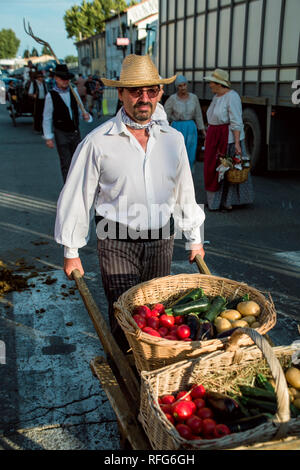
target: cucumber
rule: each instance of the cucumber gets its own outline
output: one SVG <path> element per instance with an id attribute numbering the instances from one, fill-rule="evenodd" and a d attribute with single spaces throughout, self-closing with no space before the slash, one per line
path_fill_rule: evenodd
<path id="1" fill-rule="evenodd" d="M 252 398 L 243 396 L 240 399 L 243 405 L 249 408 L 257 408 L 262 411 L 270 412 L 271 414 L 275 414 L 277 411 L 277 403 L 275 402 L 265 401 Z"/>
<path id="2" fill-rule="evenodd" d="M 210 308 L 206 311 L 204 316 L 202 317 L 205 319 L 213 323 L 215 319 L 225 308 L 226 303 L 226 299 L 224 297 L 217 295 L 219 296 L 216 296 L 212 299 Z"/>
<path id="3" fill-rule="evenodd" d="M 186 303 L 182 305 L 176 305 L 171 308 L 165 310 L 165 313 L 168 315 L 178 316 L 197 312 L 205 312 L 209 309 L 210 305 L 208 298 L 204 296 L 204 297 L 197 300 Z"/>

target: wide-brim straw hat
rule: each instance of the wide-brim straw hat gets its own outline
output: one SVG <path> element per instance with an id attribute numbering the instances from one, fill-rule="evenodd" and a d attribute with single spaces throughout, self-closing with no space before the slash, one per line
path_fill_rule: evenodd
<path id="1" fill-rule="evenodd" d="M 203 80 L 208 81 L 213 81 L 213 82 L 221 84 L 229 88 L 231 87 L 231 84 L 229 80 L 229 75 L 227 71 L 220 69 L 215 69 L 210 76 L 203 77 Z"/>
<path id="2" fill-rule="evenodd" d="M 111 80 L 104 78 L 101 79 L 105 86 L 114 87 L 124 87 L 128 88 L 133 87 L 160 85 L 169 84 L 175 81 L 176 75 L 166 79 L 161 78 L 156 67 L 148 55 L 141 56 L 139 55 L 131 54 L 126 56 L 123 62 L 119 80 Z"/>

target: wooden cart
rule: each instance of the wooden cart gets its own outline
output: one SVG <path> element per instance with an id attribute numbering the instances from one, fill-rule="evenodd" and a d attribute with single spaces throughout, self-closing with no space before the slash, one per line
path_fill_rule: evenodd
<path id="1" fill-rule="evenodd" d="M 90 366 L 93 374 L 99 381 L 102 388 L 105 392 L 116 415 L 120 436 L 120 444 L 122 449 L 139 450 L 152 450 L 150 443 L 141 425 L 138 420 L 140 401 L 140 381 L 139 376 L 135 368 L 133 355 L 123 353 L 116 342 L 104 318 L 94 300 L 84 280 L 76 269 L 72 274 L 83 301 L 92 321 L 105 353 L 106 357 L 97 357 L 90 361 Z M 277 441 L 266 442 L 252 446 L 240 447 L 231 450 L 300 450 L 300 438 L 295 438 L 291 437 Z M 206 264 L 198 254 L 196 261 L 200 273 L 209 275 L 211 274 Z"/>

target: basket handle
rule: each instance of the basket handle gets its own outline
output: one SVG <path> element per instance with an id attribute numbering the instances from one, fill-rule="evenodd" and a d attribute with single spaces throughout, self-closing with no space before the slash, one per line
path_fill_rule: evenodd
<path id="1" fill-rule="evenodd" d="M 211 273 L 203 258 L 199 255 L 199 254 L 195 256 L 195 260 L 200 273 L 201 274 L 211 275 Z"/>
<path id="2" fill-rule="evenodd" d="M 275 391 L 277 399 L 277 408 L 276 421 L 278 421 L 280 425 L 276 438 L 280 438 L 286 435 L 287 424 L 290 419 L 290 403 L 287 385 L 283 370 L 271 347 L 265 338 L 252 328 L 246 328 L 238 328 L 231 336 L 228 342 L 227 351 L 236 351 L 237 353 L 242 352 L 239 348 L 238 342 L 241 336 L 245 334 L 249 336 L 253 340 L 256 345 L 262 352 L 270 368 L 273 377 L 275 381 Z"/>

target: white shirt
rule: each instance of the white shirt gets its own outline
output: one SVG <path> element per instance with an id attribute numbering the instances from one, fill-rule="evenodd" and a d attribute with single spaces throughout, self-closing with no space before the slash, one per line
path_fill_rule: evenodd
<path id="1" fill-rule="evenodd" d="M 45 100 L 43 115 L 43 135 L 46 140 L 54 138 L 53 129 L 53 103 L 52 98 L 50 93 L 47 93 Z M 68 107 L 71 119 L 73 118 L 73 114 L 71 106 L 71 99 L 70 95 L 71 91 L 69 92 L 64 92 L 60 93 L 60 96 L 63 100 L 67 107 Z M 82 118 L 82 115 L 80 107 L 78 105 L 79 117 Z M 81 101 L 77 89 L 73 88 L 80 101 Z M 89 122 L 90 124 L 93 120 L 92 116 L 90 116 Z"/>
<path id="2" fill-rule="evenodd" d="M 167 125 L 169 124 L 168 120 L 167 115 L 163 106 L 161 103 L 157 103 L 156 109 L 155 110 L 152 116 L 152 119 L 155 121 L 165 121 L 163 122 Z"/>
<path id="3" fill-rule="evenodd" d="M 214 95 L 211 103 L 207 111 L 208 124 L 215 125 L 229 124 L 229 136 L 228 143 L 234 143 L 234 136 L 232 131 L 235 130 L 240 131 L 240 140 L 243 140 L 245 138 L 243 121 L 242 118 L 242 108 L 241 101 L 240 97 L 236 91 L 230 89 L 230 91 L 221 96 Z"/>
<path id="4" fill-rule="evenodd" d="M 45 97 L 45 92 L 44 83 L 37 80 L 35 81 L 38 88 L 38 99 L 44 99 Z M 28 94 L 34 94 L 34 85 L 33 81 L 30 85 L 28 92 Z"/>
<path id="5" fill-rule="evenodd" d="M 201 107 L 200 106 L 198 97 L 194 93 L 189 93 L 188 99 L 184 100 L 178 97 L 177 92 L 168 98 L 164 105 L 165 111 L 168 117 L 169 121 L 179 121 L 194 120 L 196 123 L 198 129 L 204 129 L 204 125 Z"/>
<path id="6" fill-rule="evenodd" d="M 78 257 L 78 249 L 86 245 L 88 239 L 90 220 L 96 214 L 138 230 L 156 229 L 165 225 L 173 213 L 176 228 L 182 230 L 187 240 L 186 248 L 190 249 L 192 244 L 202 243 L 200 229 L 205 217 L 203 210 L 196 203 L 192 176 L 182 134 L 169 126 L 161 126 L 156 124 L 151 128 L 146 152 L 121 120 L 121 109 L 117 115 L 89 133 L 77 148 L 73 156 L 67 179 L 58 200 L 55 228 L 55 240 L 65 247 L 65 257 L 70 258 Z M 184 210 L 185 218 L 181 218 L 181 210 Z M 161 222 L 157 217 L 160 209 Z"/>

